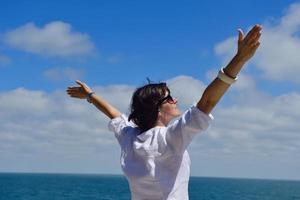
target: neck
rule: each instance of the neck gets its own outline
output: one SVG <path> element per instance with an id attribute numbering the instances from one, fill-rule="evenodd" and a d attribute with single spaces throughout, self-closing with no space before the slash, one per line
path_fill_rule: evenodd
<path id="1" fill-rule="evenodd" d="M 166 127 L 168 123 L 167 121 L 163 121 L 162 119 L 158 119 L 155 124 L 155 126 L 161 126 Z"/>

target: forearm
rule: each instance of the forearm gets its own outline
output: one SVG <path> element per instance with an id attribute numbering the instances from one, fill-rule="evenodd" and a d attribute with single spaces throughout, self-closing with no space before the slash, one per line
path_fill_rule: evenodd
<path id="1" fill-rule="evenodd" d="M 215 78 L 213 82 L 208 85 L 203 94 L 200 100 L 197 105 L 199 109 L 206 113 L 210 113 L 211 111 L 220 100 L 230 86 L 230 85 L 222 81 L 218 78 Z M 224 69 L 224 73 L 233 78 L 235 78 L 245 63 L 237 54 L 229 63 Z"/>
<path id="2" fill-rule="evenodd" d="M 101 111 L 111 119 L 117 117 L 121 115 L 121 114 L 116 108 L 109 104 L 106 100 L 99 96 L 94 93 L 94 94 L 91 95 L 91 103 L 94 105 Z"/>
<path id="3" fill-rule="evenodd" d="M 233 78 L 235 78 L 237 75 L 241 70 L 241 69 L 246 62 L 246 61 L 243 60 L 242 57 L 241 57 L 237 54 L 236 54 L 226 67 L 224 69 L 224 73 L 229 76 Z"/>

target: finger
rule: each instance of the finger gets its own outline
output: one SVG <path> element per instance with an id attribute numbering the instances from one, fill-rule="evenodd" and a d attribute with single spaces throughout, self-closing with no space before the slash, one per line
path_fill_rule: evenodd
<path id="1" fill-rule="evenodd" d="M 245 38 L 246 40 L 250 37 L 251 37 L 253 32 L 255 31 L 256 27 L 255 25 L 254 27 L 252 27 L 250 31 L 246 34 Z"/>
<path id="2" fill-rule="evenodd" d="M 69 97 L 80 98 L 80 95 L 76 94 L 77 93 L 68 94 L 71 96 Z"/>
<path id="3" fill-rule="evenodd" d="M 256 43 L 252 45 L 252 48 L 256 50 L 260 45 L 260 42 L 259 41 L 257 42 Z"/>
<path id="4" fill-rule="evenodd" d="M 80 88 L 82 87 L 73 87 L 66 90 L 69 91 L 77 91 L 82 90 Z"/>
<path id="5" fill-rule="evenodd" d="M 73 96 L 77 94 L 75 93 L 72 92 L 68 93 L 68 95 Z"/>
<path id="6" fill-rule="evenodd" d="M 255 39 L 253 39 L 255 43 L 260 39 L 261 35 L 261 33 L 259 31 L 254 38 Z"/>
<path id="7" fill-rule="evenodd" d="M 80 80 L 76 80 L 76 83 L 82 86 L 83 86 L 83 84 Z"/>
<path id="8" fill-rule="evenodd" d="M 244 33 L 243 33 L 242 29 L 238 29 L 239 35 L 238 40 L 239 42 L 243 41 L 244 37 Z"/>
<path id="9" fill-rule="evenodd" d="M 261 34 L 259 30 L 257 30 L 257 31 L 252 33 L 246 40 L 245 42 L 246 44 L 250 44 L 251 45 L 254 41 L 254 43 L 260 38 Z"/>
<path id="10" fill-rule="evenodd" d="M 67 90 L 67 93 L 78 93 L 78 90 Z"/>
<path id="11" fill-rule="evenodd" d="M 259 32 L 251 38 L 249 38 L 248 43 L 251 45 L 257 43 L 257 42 L 259 39 L 261 35 L 261 33 Z"/>
<path id="12" fill-rule="evenodd" d="M 68 87 L 68 89 L 75 89 L 80 87 L 74 86 L 72 87 Z"/>
<path id="13" fill-rule="evenodd" d="M 70 95 L 70 97 L 82 99 L 86 98 L 85 97 L 80 95 Z"/>
<path id="14" fill-rule="evenodd" d="M 259 25 L 255 25 L 255 27 L 254 25 L 250 31 L 249 31 L 244 39 L 247 40 L 252 37 L 254 36 L 252 35 L 254 35 L 261 30 L 261 26 Z"/>
<path id="15" fill-rule="evenodd" d="M 82 87 L 81 86 L 79 87 L 67 87 L 69 88 L 65 91 L 78 91 L 76 92 L 81 91 L 82 91 Z"/>
<path id="16" fill-rule="evenodd" d="M 262 26 L 258 24 L 256 24 L 256 25 L 252 27 L 251 31 L 248 32 L 250 33 L 251 32 L 252 35 L 254 33 L 261 30 L 262 28 Z"/>
<path id="17" fill-rule="evenodd" d="M 81 95 L 82 97 L 83 93 L 82 92 L 76 91 L 68 91 L 67 94 L 70 95 Z"/>

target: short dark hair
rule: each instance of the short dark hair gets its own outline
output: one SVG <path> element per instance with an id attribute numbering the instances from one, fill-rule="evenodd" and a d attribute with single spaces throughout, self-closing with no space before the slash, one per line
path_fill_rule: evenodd
<path id="1" fill-rule="evenodd" d="M 170 91 L 165 82 L 162 82 L 158 83 L 150 83 L 141 87 L 137 88 L 133 94 L 131 101 L 130 112 L 131 112 L 128 118 L 129 122 L 131 120 L 138 126 L 141 131 L 140 133 L 144 132 L 148 130 L 154 126 L 157 120 L 159 107 L 159 101 L 163 98 L 165 97 L 166 92 L 170 92 Z"/>

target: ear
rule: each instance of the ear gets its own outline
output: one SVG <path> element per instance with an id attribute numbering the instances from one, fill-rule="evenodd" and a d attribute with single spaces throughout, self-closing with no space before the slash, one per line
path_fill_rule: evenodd
<path id="1" fill-rule="evenodd" d="M 159 123 L 161 121 L 162 117 L 162 115 L 160 111 L 159 110 L 156 121 L 155 123 Z"/>
<path id="2" fill-rule="evenodd" d="M 162 115 L 161 114 L 161 112 L 159 108 L 158 110 L 158 116 Z"/>

